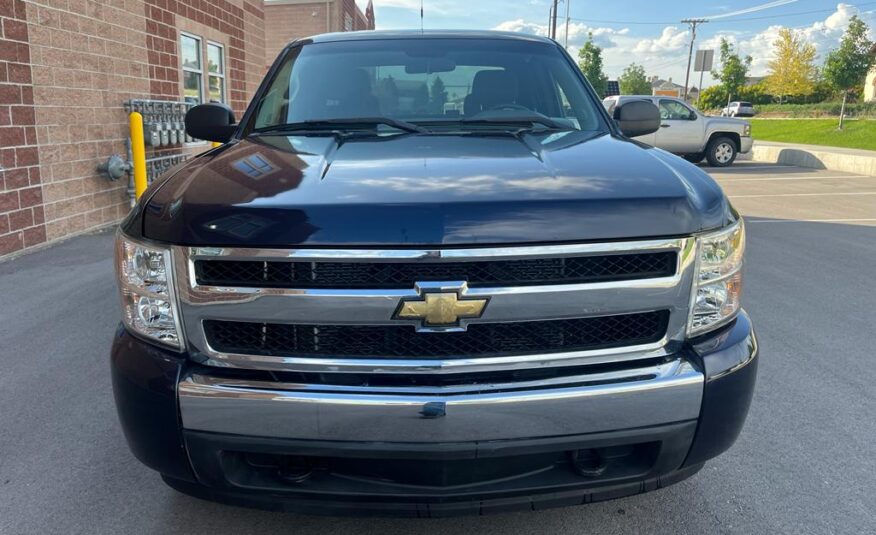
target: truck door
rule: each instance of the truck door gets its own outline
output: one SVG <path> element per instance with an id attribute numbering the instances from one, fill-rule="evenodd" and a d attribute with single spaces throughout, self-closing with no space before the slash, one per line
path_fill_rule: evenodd
<path id="1" fill-rule="evenodd" d="M 702 149 L 704 121 L 699 114 L 679 101 L 671 99 L 660 99 L 658 106 L 662 120 L 660 128 L 656 134 L 656 146 L 673 153 L 682 154 L 698 152 Z"/>

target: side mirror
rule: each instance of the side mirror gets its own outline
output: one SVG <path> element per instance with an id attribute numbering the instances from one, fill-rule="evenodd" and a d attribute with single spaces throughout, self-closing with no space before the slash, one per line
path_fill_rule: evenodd
<path id="1" fill-rule="evenodd" d="M 628 137 L 635 137 L 645 135 L 656 132 L 660 128 L 661 122 L 660 112 L 657 107 L 649 101 L 637 100 L 621 104 L 616 107 L 614 111 L 614 118 L 621 132 Z"/>
<path id="2" fill-rule="evenodd" d="M 227 142 L 237 129 L 234 114 L 229 106 L 219 103 L 208 103 L 198 105 L 190 109 L 185 115 L 185 129 L 187 134 L 193 138 L 203 140 L 217 142 Z"/>

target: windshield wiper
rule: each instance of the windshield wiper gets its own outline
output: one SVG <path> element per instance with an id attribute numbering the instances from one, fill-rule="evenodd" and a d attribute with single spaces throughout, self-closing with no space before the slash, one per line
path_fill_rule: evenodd
<path id="1" fill-rule="evenodd" d="M 344 127 L 353 127 L 382 124 L 405 132 L 425 134 L 430 133 L 427 129 L 412 123 L 387 117 L 360 117 L 355 118 L 345 118 L 314 120 L 309 120 L 272 126 L 253 130 L 257 133 L 269 133 L 291 131 L 327 131 L 344 130 Z"/>
<path id="2" fill-rule="evenodd" d="M 541 125 L 550 129 L 561 130 L 569 130 L 573 129 L 571 126 L 563 124 L 546 116 L 536 114 L 534 115 L 519 116 L 489 117 L 463 119 L 459 122 L 466 125 L 472 124 L 475 125 L 481 124 L 486 125 L 518 125 L 522 124 L 533 125 Z"/>

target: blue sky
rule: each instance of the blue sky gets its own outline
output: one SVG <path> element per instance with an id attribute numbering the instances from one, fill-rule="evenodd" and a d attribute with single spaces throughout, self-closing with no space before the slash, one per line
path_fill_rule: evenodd
<path id="1" fill-rule="evenodd" d="M 566 0 L 570 2 L 570 27 L 569 48 L 574 56 L 591 31 L 598 44 L 604 48 L 605 72 L 612 80 L 631 62 L 643 64 L 648 74 L 683 83 L 689 37 L 687 26 L 675 21 L 690 17 L 714 16 L 765 4 L 770 0 L 707 0 L 697 3 L 678 0 L 618 0 L 614 1 Z M 871 27 L 871 35 L 876 24 L 876 0 L 864 0 L 839 3 L 834 0 L 787 0 L 787 4 L 760 11 L 722 19 L 718 18 L 698 28 L 696 48 L 716 48 L 719 38 L 725 37 L 736 43 L 741 51 L 754 59 L 752 75 L 766 74 L 772 43 L 781 27 L 794 28 L 816 45 L 820 63 L 828 50 L 836 46 L 851 16 L 858 13 Z M 425 28 L 482 29 L 499 29 L 546 34 L 551 0 L 425 0 Z M 420 0 L 373 0 L 378 29 L 420 28 Z M 558 28 L 559 41 L 563 41 L 565 33 L 564 17 Z M 565 4 L 561 2 L 559 12 L 563 18 L 566 12 Z M 704 86 L 710 85 L 711 80 L 707 73 Z M 358 0 L 363 9 L 368 0 Z"/>

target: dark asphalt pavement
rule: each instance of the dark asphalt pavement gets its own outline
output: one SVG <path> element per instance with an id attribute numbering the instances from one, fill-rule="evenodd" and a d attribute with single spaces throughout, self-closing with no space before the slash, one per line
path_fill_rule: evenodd
<path id="1" fill-rule="evenodd" d="M 745 303 L 759 331 L 762 353 L 758 384 L 747 426 L 736 446 L 687 481 L 657 492 L 599 504 L 550 511 L 443 520 L 336 519 L 263 512 L 208 503 L 176 493 L 130 455 L 115 415 L 108 369 L 108 349 L 119 314 L 112 267 L 112 233 L 80 237 L 0 265 L 0 534 L 88 533 L 212 533 L 492 533 L 506 535 L 513 533 L 661 533 L 684 534 L 723 533 L 876 533 L 876 403 L 874 342 L 876 303 L 876 195 L 876 178 L 841 177 L 829 172 L 740 165 L 717 175 L 749 219 Z M 853 194 L 831 195 L 839 189 Z M 789 219 L 820 219 L 812 223 Z"/>

